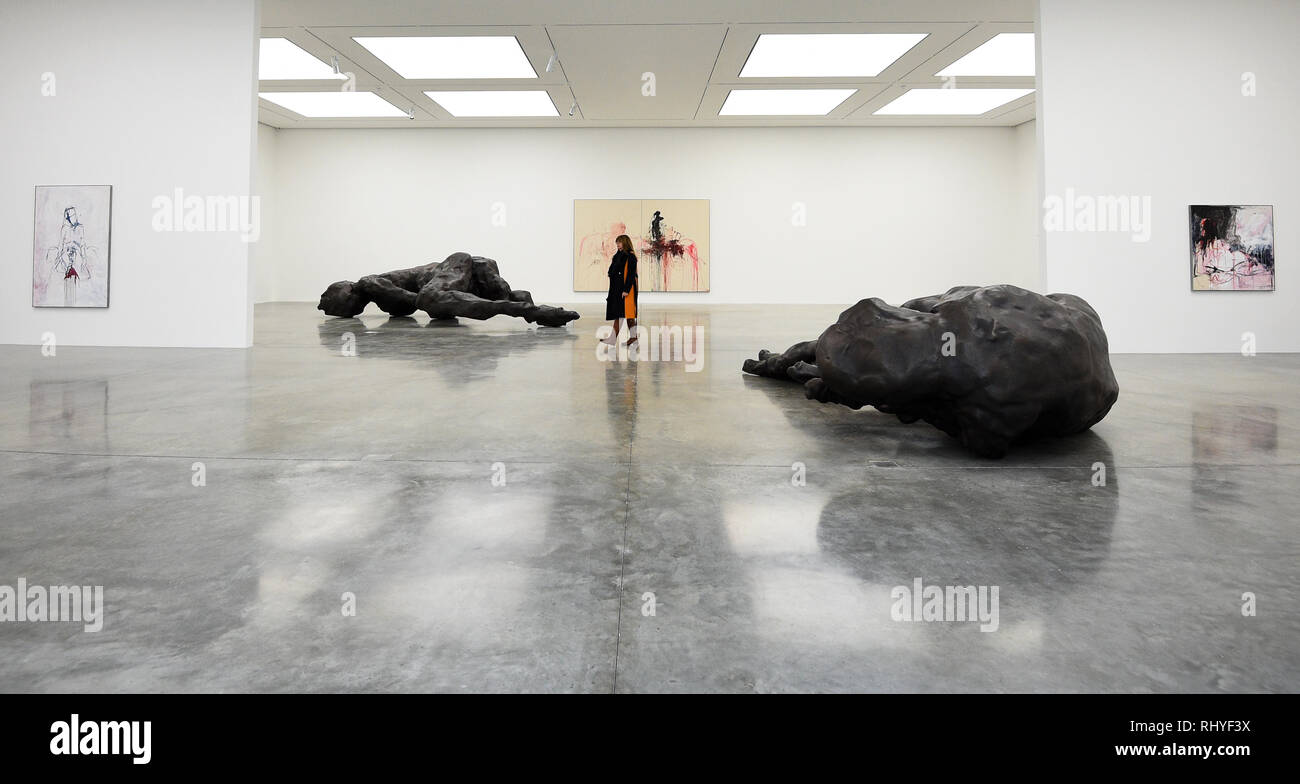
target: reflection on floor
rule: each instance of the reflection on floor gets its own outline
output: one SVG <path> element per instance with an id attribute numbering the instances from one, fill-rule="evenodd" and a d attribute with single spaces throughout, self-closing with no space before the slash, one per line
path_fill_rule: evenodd
<path id="1" fill-rule="evenodd" d="M 341 690 L 708 691 L 1294 691 L 1300 687 L 1300 599 L 1295 586 L 1300 498 L 1300 356 L 1115 356 L 1122 396 L 1109 417 L 1085 436 L 1025 446 L 1000 462 L 974 458 L 932 427 L 806 401 L 799 387 L 742 375 L 742 359 L 818 335 L 840 309 L 820 306 L 656 308 L 646 301 L 644 325 L 704 327 L 704 366 L 692 373 L 683 361 L 598 361 L 598 305 L 565 330 L 538 329 L 506 318 L 444 326 L 380 315 L 327 321 L 308 304 L 258 306 L 256 347 L 248 351 L 60 347 L 52 359 L 35 347 L 1 346 L 0 409 L 0 585 L 104 585 L 107 611 L 98 634 L 71 623 L 0 622 L 0 691 L 337 691 Z M 998 630 L 983 633 L 975 621 L 900 621 L 896 587 L 999 586 Z M 1254 594 L 1257 615 L 1243 615 L 1243 594 Z"/>

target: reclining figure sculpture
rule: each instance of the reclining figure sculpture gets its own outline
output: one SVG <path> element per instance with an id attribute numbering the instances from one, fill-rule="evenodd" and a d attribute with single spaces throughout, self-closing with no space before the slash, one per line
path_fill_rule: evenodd
<path id="1" fill-rule="evenodd" d="M 341 281 L 331 284 L 320 297 L 318 309 L 331 316 L 348 318 L 358 316 L 371 301 L 391 316 L 408 316 L 421 309 L 434 319 L 453 319 L 460 316 L 481 320 L 502 314 L 521 318 L 548 327 L 560 327 L 580 317 L 577 312 L 546 305 L 535 305 L 529 291 L 512 289 L 500 275 L 496 261 L 457 251 L 441 262 L 364 277 L 355 282 Z"/>
<path id="2" fill-rule="evenodd" d="M 942 295 L 913 299 L 896 308 L 876 298 L 860 300 L 815 340 L 796 344 L 781 354 L 764 351 L 744 363 L 744 372 L 803 383 L 807 398 L 859 408 L 870 405 L 907 423 L 923 420 L 960 440 L 964 447 L 982 456 L 1003 457 L 1014 442 L 1045 435 L 1062 436 L 1085 431 L 1104 417 L 1118 398 L 1118 385 L 1109 362 L 1108 343 L 1098 315 L 1082 298 L 1067 294 L 1042 295 L 1009 285 L 955 287 Z"/>

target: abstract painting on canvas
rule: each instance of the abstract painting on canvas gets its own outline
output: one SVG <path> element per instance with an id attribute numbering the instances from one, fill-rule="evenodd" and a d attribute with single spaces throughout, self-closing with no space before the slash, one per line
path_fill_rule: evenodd
<path id="1" fill-rule="evenodd" d="M 1194 205 L 1189 207 L 1192 289 L 1196 291 L 1235 290 L 1272 291 L 1275 285 L 1273 225 L 1273 209 L 1271 205 L 1233 206 Z"/>
<path id="2" fill-rule="evenodd" d="M 710 283 L 709 228 L 709 199 L 577 199 L 574 204 L 574 291 L 606 291 L 608 287 L 607 269 L 616 250 L 615 239 L 621 234 L 629 235 L 638 258 L 638 270 L 642 291 L 683 291 L 708 292 Z"/>

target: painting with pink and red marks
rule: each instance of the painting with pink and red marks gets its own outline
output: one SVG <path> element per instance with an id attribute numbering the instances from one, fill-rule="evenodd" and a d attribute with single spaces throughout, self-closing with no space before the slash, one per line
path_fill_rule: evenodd
<path id="1" fill-rule="evenodd" d="M 629 236 L 636 251 L 640 284 L 643 292 L 666 291 L 709 291 L 709 200 L 703 199 L 576 199 L 574 210 L 574 291 L 606 291 L 608 287 L 607 269 L 616 249 L 615 240 L 621 233 Z"/>
<path id="2" fill-rule="evenodd" d="M 1274 291 L 1273 209 L 1271 205 L 1191 205 L 1189 209 L 1192 279 L 1192 290 L 1197 291 L 1229 290 Z"/>

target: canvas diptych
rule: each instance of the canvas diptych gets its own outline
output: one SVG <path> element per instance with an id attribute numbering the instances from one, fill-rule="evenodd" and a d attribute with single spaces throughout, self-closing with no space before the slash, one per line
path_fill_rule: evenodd
<path id="1" fill-rule="evenodd" d="M 615 237 L 626 233 L 632 241 L 639 263 L 639 277 L 643 291 L 684 291 L 707 292 L 710 286 L 709 223 L 709 199 L 577 199 L 574 204 L 574 291 L 606 291 L 608 287 L 607 269 L 616 250 Z"/>

